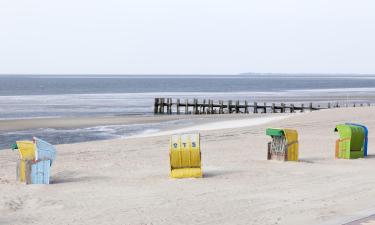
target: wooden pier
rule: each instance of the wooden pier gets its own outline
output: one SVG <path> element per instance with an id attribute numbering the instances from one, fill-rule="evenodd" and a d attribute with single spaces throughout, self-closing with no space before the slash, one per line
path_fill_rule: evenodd
<path id="1" fill-rule="evenodd" d="M 345 104 L 341 105 L 337 102 L 333 103 L 329 103 L 324 107 L 319 104 L 314 104 L 311 102 L 306 105 L 302 103 L 298 105 L 281 103 L 264 103 L 253 102 L 250 104 L 246 100 L 242 102 L 229 100 L 225 102 L 222 100 L 215 101 L 210 99 L 204 99 L 199 102 L 198 99 L 180 101 L 180 99 L 176 99 L 173 102 L 172 98 L 155 98 L 154 105 L 154 114 L 220 114 L 243 113 L 289 113 L 309 111 L 313 111 L 323 109 L 346 107 L 357 107 L 370 106 L 370 103 L 352 103 L 351 105 Z"/>

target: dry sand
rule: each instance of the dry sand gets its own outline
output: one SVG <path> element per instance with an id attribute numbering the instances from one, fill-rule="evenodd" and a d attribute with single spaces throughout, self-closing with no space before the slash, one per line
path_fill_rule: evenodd
<path id="1" fill-rule="evenodd" d="M 203 131 L 201 143 L 204 179 L 169 179 L 168 135 L 82 143 L 57 146 L 58 157 L 52 168 L 52 185 L 25 185 L 15 181 L 16 153 L 9 151 L 0 151 L 0 224 L 155 224 L 340 224 L 375 213 L 375 150 L 371 147 L 375 140 L 375 112 L 375 108 L 349 108 L 328 110 L 296 115 L 266 124 L 239 128 Z M 337 136 L 333 131 L 335 124 L 348 121 L 362 123 L 369 126 L 369 157 L 365 159 L 349 160 L 334 160 L 334 147 Z M 266 160 L 266 146 L 270 138 L 265 135 L 265 127 L 289 127 L 298 129 L 300 136 L 300 162 L 279 162 Z"/>

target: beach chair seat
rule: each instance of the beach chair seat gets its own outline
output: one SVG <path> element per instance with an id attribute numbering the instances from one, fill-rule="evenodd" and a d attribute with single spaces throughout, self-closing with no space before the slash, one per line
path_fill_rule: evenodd
<path id="1" fill-rule="evenodd" d="M 265 130 L 267 135 L 271 136 L 272 141 L 268 143 L 268 147 L 267 160 L 293 161 L 298 161 L 298 134 L 296 130 L 290 129 L 269 128 Z"/>
<path id="2" fill-rule="evenodd" d="M 170 176 L 173 178 L 187 178 L 191 177 L 194 178 L 198 178 L 202 177 L 201 161 L 200 142 L 200 134 L 184 134 L 182 135 L 172 135 L 170 139 L 170 169 L 171 167 Z"/>
<path id="3" fill-rule="evenodd" d="M 365 131 L 365 129 L 361 126 L 350 124 L 340 124 L 336 126 L 334 131 L 339 133 L 339 138 L 336 142 L 335 155 L 336 158 L 347 159 L 352 159 L 363 158 L 364 156 Z"/>

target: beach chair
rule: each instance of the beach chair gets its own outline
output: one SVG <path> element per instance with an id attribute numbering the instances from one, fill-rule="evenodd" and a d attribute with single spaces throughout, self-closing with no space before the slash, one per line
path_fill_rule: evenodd
<path id="1" fill-rule="evenodd" d="M 339 133 L 339 138 L 336 142 L 335 155 L 336 158 L 349 159 L 363 158 L 364 156 L 365 131 L 365 129 L 361 126 L 346 124 L 340 124 L 336 126 L 334 131 Z"/>
<path id="2" fill-rule="evenodd" d="M 54 159 L 56 154 L 56 150 L 54 146 L 40 139 L 34 137 L 32 141 L 17 141 L 16 146 L 19 152 L 20 158 L 17 164 L 17 180 L 22 182 L 26 182 L 26 184 L 49 184 L 50 172 L 50 168 Z"/>
<path id="3" fill-rule="evenodd" d="M 365 126 L 360 124 L 352 123 L 345 123 L 348 125 L 352 125 L 362 127 L 364 130 L 364 136 L 365 134 L 364 143 L 364 157 L 366 157 L 368 153 L 367 151 L 368 147 L 368 128 Z"/>
<path id="4" fill-rule="evenodd" d="M 170 177 L 175 178 L 201 178 L 202 176 L 201 162 L 200 141 L 200 134 L 183 134 L 181 135 L 172 135 L 170 139 L 170 154 L 169 152 L 170 160 Z"/>
<path id="5" fill-rule="evenodd" d="M 271 142 L 268 142 L 268 149 L 267 160 L 293 161 L 298 161 L 298 134 L 296 130 L 290 129 L 267 128 L 266 131 L 266 135 L 271 136 L 272 140 Z"/>

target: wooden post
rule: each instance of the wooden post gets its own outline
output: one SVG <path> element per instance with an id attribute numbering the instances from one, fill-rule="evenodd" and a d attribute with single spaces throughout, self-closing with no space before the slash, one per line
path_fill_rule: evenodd
<path id="1" fill-rule="evenodd" d="M 258 109 L 257 102 L 254 102 L 253 108 L 254 106 L 253 110 L 253 113 L 258 113 Z"/>
<path id="2" fill-rule="evenodd" d="M 207 113 L 206 110 L 206 106 L 205 108 L 206 104 L 206 99 L 203 99 L 203 103 L 201 107 L 201 113 L 204 113 L 202 114 Z"/>
<path id="3" fill-rule="evenodd" d="M 170 104 L 170 100 L 168 97 L 166 100 L 166 106 L 167 110 L 166 111 L 168 115 L 170 110 L 169 108 Z"/>
<path id="4" fill-rule="evenodd" d="M 236 103 L 235 108 L 235 112 L 238 113 L 239 113 L 239 100 L 237 100 Z"/>
<path id="5" fill-rule="evenodd" d="M 206 112 L 207 114 L 211 114 L 210 109 L 210 105 L 211 101 L 209 98 L 207 101 L 207 107 Z"/>
<path id="6" fill-rule="evenodd" d="M 177 99 L 177 103 L 176 104 L 177 106 L 176 111 L 177 109 L 177 114 L 180 114 L 180 99 Z"/>
<path id="7" fill-rule="evenodd" d="M 304 104 L 302 102 L 301 107 L 301 112 L 304 112 Z"/>
<path id="8" fill-rule="evenodd" d="M 219 100 L 220 109 L 219 110 L 219 114 L 223 114 L 224 112 L 223 108 L 224 110 L 223 101 L 224 100 Z"/>
<path id="9" fill-rule="evenodd" d="M 160 98 L 159 112 L 160 114 L 164 114 L 164 98 Z"/>
<path id="10" fill-rule="evenodd" d="M 168 114 L 172 114 L 172 98 L 169 98 L 168 101 Z"/>
<path id="11" fill-rule="evenodd" d="M 156 98 L 154 100 L 154 114 L 157 114 L 158 112 L 159 100 L 160 99 Z"/>
<path id="12" fill-rule="evenodd" d="M 188 99 L 185 99 L 185 114 L 189 114 L 189 106 Z"/>
<path id="13" fill-rule="evenodd" d="M 312 102 L 310 102 L 309 107 L 310 111 L 313 111 L 313 107 Z"/>
<path id="14" fill-rule="evenodd" d="M 248 113 L 247 114 L 249 113 L 248 107 L 248 103 L 246 99 L 245 101 L 244 105 L 245 103 L 245 108 L 244 113 Z"/>
<path id="15" fill-rule="evenodd" d="M 285 113 L 285 104 L 283 103 L 281 103 L 281 113 Z"/>
<path id="16" fill-rule="evenodd" d="M 210 108 L 211 114 L 215 114 L 214 107 L 214 100 L 211 100 L 211 104 Z"/>
<path id="17" fill-rule="evenodd" d="M 228 100 L 228 106 L 227 104 L 228 112 L 230 115 L 232 112 L 232 101 L 230 100 Z"/>
<path id="18" fill-rule="evenodd" d="M 198 99 L 194 99 L 193 114 L 198 114 Z"/>
<path id="19" fill-rule="evenodd" d="M 265 101 L 264 104 L 263 113 L 266 113 L 267 111 L 267 106 Z"/>
<path id="20" fill-rule="evenodd" d="M 276 113 L 275 104 L 276 103 L 272 103 L 271 109 L 272 113 Z"/>

